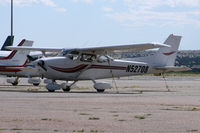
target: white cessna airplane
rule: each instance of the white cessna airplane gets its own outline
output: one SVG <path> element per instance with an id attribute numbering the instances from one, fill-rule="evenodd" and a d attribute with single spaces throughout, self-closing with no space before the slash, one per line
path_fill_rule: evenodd
<path id="1" fill-rule="evenodd" d="M 112 86 L 108 83 L 100 83 L 95 81 L 96 79 L 111 78 L 116 77 L 129 76 L 141 74 L 160 73 L 168 71 L 177 71 L 188 70 L 188 67 L 175 67 L 174 64 L 176 56 L 177 51 L 181 40 L 181 36 L 170 35 L 164 43 L 164 44 L 155 43 L 151 43 L 131 45 L 112 46 L 102 47 L 89 48 L 61 49 L 53 49 L 56 51 L 61 51 L 59 55 L 55 57 L 46 57 L 38 59 L 34 63 L 37 67 L 41 75 L 46 78 L 53 80 L 46 85 L 47 90 L 51 92 L 61 89 L 61 88 L 65 91 L 70 91 L 70 88 L 79 80 L 92 80 L 94 84 L 94 88 L 99 92 L 102 92 L 106 89 L 110 88 Z M 156 54 L 152 56 L 138 58 L 132 61 L 114 59 L 108 56 L 108 54 L 115 52 L 130 51 L 135 52 L 153 48 L 160 48 Z M 44 48 L 14 47 L 9 47 L 10 49 L 25 50 L 51 51 L 51 48 Z M 73 81 L 71 84 L 65 83 L 61 85 L 56 83 L 56 80 Z"/>

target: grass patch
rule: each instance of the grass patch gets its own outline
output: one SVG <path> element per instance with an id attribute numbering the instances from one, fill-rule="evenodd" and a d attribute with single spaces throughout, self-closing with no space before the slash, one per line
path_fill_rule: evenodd
<path id="1" fill-rule="evenodd" d="M 113 115 L 113 117 L 118 117 L 120 115 Z"/>
<path id="2" fill-rule="evenodd" d="M 51 121 L 53 119 L 49 118 L 43 118 L 40 120 L 47 121 Z"/>
<path id="3" fill-rule="evenodd" d="M 199 111 L 200 109 L 196 107 L 192 107 L 194 108 L 188 108 L 187 112 L 188 111 Z"/>
<path id="4" fill-rule="evenodd" d="M 127 120 L 121 119 L 117 121 L 123 122 Z"/>
<path id="5" fill-rule="evenodd" d="M 178 107 L 177 106 L 170 108 L 162 109 L 160 110 L 165 110 L 178 111 L 200 111 L 200 108 L 196 107 Z"/>
<path id="6" fill-rule="evenodd" d="M 16 121 L 23 122 L 23 120 L 15 119 L 12 121 Z"/>
<path id="7" fill-rule="evenodd" d="M 118 113 L 118 111 L 110 111 L 110 113 Z"/>
<path id="8" fill-rule="evenodd" d="M 74 130 L 71 132 L 85 132 L 85 130 L 83 129 L 79 130 Z"/>
<path id="9" fill-rule="evenodd" d="M 165 73 L 166 76 L 200 76 L 200 73 L 190 72 L 168 72 L 170 73 Z"/>
<path id="10" fill-rule="evenodd" d="M 100 118 L 96 117 L 90 117 L 89 120 L 100 120 Z"/>
<path id="11" fill-rule="evenodd" d="M 13 129 L 9 129 L 12 130 L 24 130 L 20 128 L 11 128 Z"/>
<path id="12" fill-rule="evenodd" d="M 25 129 L 23 130 L 34 131 L 40 131 L 40 129 Z"/>
<path id="13" fill-rule="evenodd" d="M 81 115 L 89 115 L 91 114 L 83 113 L 78 114 Z"/>
<path id="14" fill-rule="evenodd" d="M 4 128 L 0 128 L 0 131 L 7 130 L 9 129 Z"/>
<path id="15" fill-rule="evenodd" d="M 140 119 L 145 119 L 147 117 L 143 115 L 136 115 L 135 118 Z"/>
<path id="16" fill-rule="evenodd" d="M 198 132 L 198 130 L 194 129 L 190 130 L 187 130 L 187 132 Z"/>
<path id="17" fill-rule="evenodd" d="M 139 119 L 143 120 L 141 119 L 146 119 L 147 117 L 153 115 L 151 114 L 147 114 L 143 115 L 136 115 L 135 118 Z"/>
<path id="18" fill-rule="evenodd" d="M 93 133 L 97 133 L 99 131 L 97 130 L 91 129 L 90 132 Z"/>

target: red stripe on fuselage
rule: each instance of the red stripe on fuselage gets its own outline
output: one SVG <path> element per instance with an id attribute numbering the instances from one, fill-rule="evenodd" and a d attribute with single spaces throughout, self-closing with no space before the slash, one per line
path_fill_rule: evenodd
<path id="1" fill-rule="evenodd" d="M 12 67 L 25 67 L 26 63 L 27 65 L 28 60 L 28 58 L 23 65 L 19 66 L 0 66 L 0 72 L 16 72 L 23 71 L 20 69 L 12 69 Z M 11 68 L 8 68 L 9 67 Z"/>
<path id="2" fill-rule="evenodd" d="M 51 68 L 57 71 L 68 73 L 70 73 L 77 72 L 82 70 L 89 65 L 83 64 L 80 65 L 72 68 L 59 68 L 54 66 L 50 66 Z M 99 65 L 92 65 L 87 69 L 107 69 L 122 70 L 126 70 L 126 67 L 117 66 L 113 66 Z"/>
<path id="3" fill-rule="evenodd" d="M 18 72 L 22 70 L 19 69 L 1 69 L 0 67 L 0 72 Z"/>
<path id="4" fill-rule="evenodd" d="M 57 71 L 68 73 L 72 73 L 75 72 L 80 71 L 89 65 L 83 64 L 80 65 L 72 68 L 59 68 L 54 66 L 50 66 L 51 68 Z"/>

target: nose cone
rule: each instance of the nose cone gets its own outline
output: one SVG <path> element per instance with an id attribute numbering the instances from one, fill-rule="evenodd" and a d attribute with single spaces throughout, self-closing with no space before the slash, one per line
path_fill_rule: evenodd
<path id="1" fill-rule="evenodd" d="M 46 72 L 47 70 L 45 61 L 41 59 L 39 59 L 33 62 L 33 64 L 38 67 L 38 69 Z"/>

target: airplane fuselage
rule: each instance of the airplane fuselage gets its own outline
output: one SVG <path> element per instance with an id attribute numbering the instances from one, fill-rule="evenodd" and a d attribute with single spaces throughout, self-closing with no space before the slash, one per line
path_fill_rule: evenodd
<path id="1" fill-rule="evenodd" d="M 142 62 L 129 61 L 123 60 L 119 60 L 109 59 L 103 62 L 99 62 L 98 60 L 93 60 L 95 61 L 88 62 L 85 60 L 75 59 L 77 60 L 72 60 L 67 57 L 52 57 L 54 58 L 48 57 L 50 58 L 45 58 L 41 59 L 44 63 L 45 71 L 42 67 L 38 67 L 41 74 L 45 77 L 50 79 L 61 80 L 91 80 L 107 78 L 118 77 L 129 76 L 143 74 L 155 73 L 156 71 L 152 69 L 152 66 L 146 63 Z"/>

